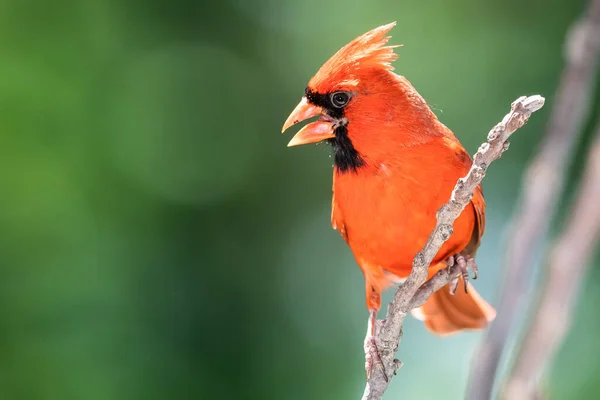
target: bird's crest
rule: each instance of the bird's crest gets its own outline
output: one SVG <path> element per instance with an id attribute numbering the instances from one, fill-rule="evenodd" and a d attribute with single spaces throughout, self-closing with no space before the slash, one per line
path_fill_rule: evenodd
<path id="1" fill-rule="evenodd" d="M 324 92 L 329 90 L 331 85 L 348 86 L 355 86 L 359 84 L 361 74 L 366 71 L 376 69 L 393 70 L 391 63 L 399 56 L 394 53 L 393 49 L 400 46 L 385 46 L 390 37 L 385 35 L 396 25 L 396 21 L 374 29 L 358 37 L 343 47 L 336 53 L 322 66 L 314 77 L 309 81 L 309 87 L 319 92 Z"/>

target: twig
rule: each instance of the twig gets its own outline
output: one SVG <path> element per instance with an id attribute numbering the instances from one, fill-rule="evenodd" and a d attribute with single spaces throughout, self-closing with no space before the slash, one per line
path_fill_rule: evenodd
<path id="1" fill-rule="evenodd" d="M 547 260 L 547 280 L 542 290 L 537 310 L 533 314 L 533 319 L 519 350 L 503 396 L 506 400 L 532 400 L 536 395 L 535 380 L 545 371 L 570 328 L 578 290 L 587 270 L 587 264 L 595 249 L 595 245 L 600 238 L 600 208 L 597 203 L 600 196 L 600 124 L 596 131 L 595 143 L 590 151 L 588 161 L 577 198 L 573 206 L 571 215 L 562 234 L 557 241 Z"/>
<path id="2" fill-rule="evenodd" d="M 458 180 L 449 201 L 439 209 L 436 215 L 437 223 L 424 248 L 414 257 L 412 270 L 408 278 L 398 289 L 388 308 L 385 322 L 378 321 L 376 337 L 376 341 L 386 374 L 382 370 L 376 369 L 372 372 L 363 395 L 363 400 L 381 399 L 388 385 L 386 375 L 391 378 L 400 363 L 394 357 L 402 336 L 402 324 L 411 307 L 421 302 L 436 289 L 446 284 L 452 279 L 452 272 L 437 274 L 424 286 L 428 273 L 427 269 L 445 241 L 452 235 L 454 222 L 472 198 L 475 189 L 483 179 L 490 163 L 499 158 L 508 147 L 507 141 L 511 134 L 526 123 L 532 113 L 540 109 L 544 103 L 544 97 L 536 95 L 529 97 L 521 97 L 512 103 L 510 113 L 489 132 L 487 142 L 482 144 L 473 158 L 472 167 L 466 176 Z"/>
<path id="3" fill-rule="evenodd" d="M 425 282 L 417 291 L 413 297 L 410 307 L 411 310 L 422 306 L 431 295 L 452 281 L 461 274 L 458 264 L 439 270 L 436 275 Z"/>
<path id="4" fill-rule="evenodd" d="M 556 204 L 563 187 L 565 170 L 570 161 L 573 148 L 579 137 L 582 125 L 589 114 L 590 103 L 594 87 L 600 48 L 600 0 L 592 0 L 584 18 L 572 27 L 566 41 L 566 63 L 552 109 L 552 115 L 539 153 L 527 171 L 522 186 L 522 197 L 521 204 L 514 217 L 507 252 L 504 278 L 497 307 L 497 316 L 475 354 L 466 398 L 472 400 L 486 400 L 492 398 L 495 379 L 503 350 L 519 311 L 527 308 L 526 297 L 531 267 L 534 262 L 534 250 L 544 240 L 550 222 L 555 214 Z"/>

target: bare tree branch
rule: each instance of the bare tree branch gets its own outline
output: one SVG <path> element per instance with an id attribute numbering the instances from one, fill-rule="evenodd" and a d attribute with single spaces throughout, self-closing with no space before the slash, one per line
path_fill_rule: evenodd
<path id="1" fill-rule="evenodd" d="M 460 275 L 460 270 L 457 263 L 456 265 L 439 270 L 436 275 L 425 282 L 417 291 L 413 297 L 410 307 L 411 310 L 422 306 L 431 295 L 449 283 Z"/>
<path id="2" fill-rule="evenodd" d="M 508 149 L 508 137 L 525 124 L 533 112 L 538 110 L 544 105 L 544 98 L 538 95 L 529 97 L 521 97 L 511 104 L 511 112 L 489 132 L 487 142 L 482 144 L 473 158 L 472 167 L 466 176 L 458 180 L 449 201 L 439 209 L 436 215 L 437 223 L 424 248 L 414 257 L 412 270 L 408 278 L 398 289 L 388 308 L 385 322 L 378 321 L 376 337 L 376 341 L 385 371 L 376 368 L 371 374 L 363 395 L 363 400 L 381 399 L 388 385 L 386 375 L 391 378 L 400 363 L 394 357 L 401 339 L 403 321 L 411 308 L 422 303 L 436 289 L 450 282 L 454 275 L 451 268 L 439 273 L 424 285 L 428 274 L 428 267 L 443 244 L 453 234 L 453 224 L 464 208 L 471 200 L 475 189 L 483 179 L 490 163 L 499 158 L 504 151 Z"/>
<path id="3" fill-rule="evenodd" d="M 496 375 L 506 342 L 519 311 L 527 308 L 525 296 L 534 259 L 533 251 L 545 238 L 549 224 L 555 214 L 556 204 L 564 184 L 564 174 L 570 161 L 573 148 L 578 139 L 583 124 L 589 115 L 590 103 L 594 87 L 600 51 L 600 0 L 591 0 L 584 17 L 572 27 L 567 37 L 565 51 L 566 63 L 553 106 L 552 114 L 540 151 L 526 173 L 522 186 L 521 204 L 513 219 L 510 241 L 508 245 L 504 279 L 497 308 L 497 316 L 476 353 L 473 361 L 467 399 L 474 400 L 491 399 Z"/>
<path id="4" fill-rule="evenodd" d="M 600 195 L 600 124 L 596 131 L 595 143 L 590 151 L 589 158 L 582 180 L 581 187 L 565 229 L 557 241 L 547 260 L 547 279 L 541 293 L 539 304 L 533 315 L 533 319 L 519 350 L 503 396 L 506 400 L 530 400 L 536 397 L 535 381 L 545 371 L 569 330 L 579 287 L 585 275 L 588 262 L 600 237 L 600 208 L 598 202 Z"/>

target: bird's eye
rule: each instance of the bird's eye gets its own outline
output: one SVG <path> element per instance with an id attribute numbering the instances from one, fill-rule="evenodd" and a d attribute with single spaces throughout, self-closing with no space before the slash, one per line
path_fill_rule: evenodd
<path id="1" fill-rule="evenodd" d="M 343 107 L 348 103 L 350 99 L 350 95 L 348 93 L 344 92 L 336 92 L 331 95 L 331 101 L 334 107 L 338 108 L 342 108 Z"/>

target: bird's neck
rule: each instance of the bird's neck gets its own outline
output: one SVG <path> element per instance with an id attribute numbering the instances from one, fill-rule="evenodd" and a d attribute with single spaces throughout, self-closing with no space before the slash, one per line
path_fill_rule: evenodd
<path id="1" fill-rule="evenodd" d="M 334 131 L 336 137 L 328 140 L 328 141 L 332 148 L 333 153 L 334 163 L 336 170 L 342 173 L 351 172 L 355 172 L 359 169 L 365 167 L 365 160 L 363 155 L 361 155 L 355 147 L 348 135 L 348 130 L 346 126 L 339 126 Z"/>

